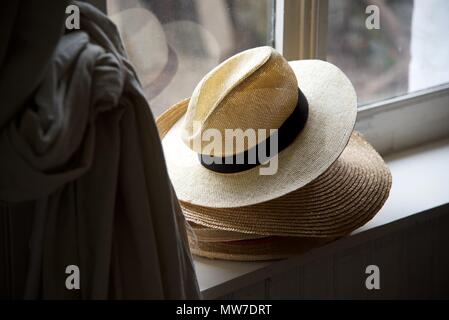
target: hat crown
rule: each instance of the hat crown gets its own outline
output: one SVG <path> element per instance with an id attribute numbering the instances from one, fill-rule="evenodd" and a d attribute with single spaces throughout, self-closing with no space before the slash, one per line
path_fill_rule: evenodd
<path id="1" fill-rule="evenodd" d="M 244 131 L 251 129 L 255 130 L 256 136 L 248 136 L 243 146 L 235 145 L 232 150 L 225 150 L 223 141 L 223 148 L 214 148 L 209 155 L 218 156 L 226 156 L 242 152 L 256 145 L 259 129 L 270 130 L 279 128 L 294 110 L 298 101 L 298 86 L 296 76 L 287 61 L 276 51 L 270 47 L 265 46 L 244 51 L 231 57 L 223 62 L 203 77 L 194 90 L 190 100 L 181 132 L 182 139 L 189 148 L 198 153 L 204 153 L 205 147 L 210 141 L 204 141 L 203 134 L 209 129 L 219 130 L 222 138 L 226 136 L 226 130 L 233 130 L 240 129 Z M 264 133 L 269 134 L 268 130 Z"/>

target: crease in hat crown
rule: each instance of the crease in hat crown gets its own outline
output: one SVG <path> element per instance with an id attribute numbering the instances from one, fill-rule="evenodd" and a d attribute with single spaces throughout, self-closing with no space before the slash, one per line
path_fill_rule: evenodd
<path id="1" fill-rule="evenodd" d="M 235 145 L 232 150 L 225 149 L 222 142 L 223 149 L 214 147 L 212 156 L 227 156 L 239 153 L 251 148 L 257 144 L 258 130 L 264 129 L 266 134 L 270 133 L 269 129 L 278 129 L 294 110 L 298 101 L 298 85 L 296 77 L 289 64 L 282 55 L 270 47 L 265 46 L 247 50 L 233 56 L 223 62 L 203 77 L 194 90 L 190 99 L 181 131 L 181 137 L 184 143 L 192 150 L 199 154 L 211 141 L 203 141 L 203 134 L 209 129 L 219 130 L 222 138 L 226 136 L 226 129 L 234 130 L 239 129 L 245 131 L 252 128 L 256 133 L 254 140 L 249 134 L 243 146 Z"/>

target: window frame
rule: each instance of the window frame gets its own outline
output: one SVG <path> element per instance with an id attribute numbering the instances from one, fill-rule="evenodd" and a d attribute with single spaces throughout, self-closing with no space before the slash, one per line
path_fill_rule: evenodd
<path id="1" fill-rule="evenodd" d="M 449 83 L 440 86 L 406 94 L 365 105 L 359 106 L 356 127 L 375 147 L 383 155 L 399 151 L 436 140 L 444 138 L 449 136 Z M 311 59 L 317 59 L 326 60 L 327 42 L 328 0 L 276 0 L 275 46 L 288 60 Z"/>
<path id="2" fill-rule="evenodd" d="M 379 152 L 384 155 L 447 137 L 449 137 L 449 83 L 440 86 L 406 94 L 366 105 L 359 106 L 356 127 Z M 275 15 L 274 20 L 275 48 L 283 54 L 288 60 L 311 59 L 317 59 L 326 60 L 327 44 L 328 0 L 275 0 Z M 86 0 L 101 10 L 106 13 L 106 0 Z"/>
<path id="3" fill-rule="evenodd" d="M 320 59 L 325 60 L 327 52 L 327 26 L 328 0 L 275 0 L 276 5 L 275 16 L 276 14 L 275 25 L 275 46 L 277 50 L 281 52 L 287 60 L 310 59 Z"/>

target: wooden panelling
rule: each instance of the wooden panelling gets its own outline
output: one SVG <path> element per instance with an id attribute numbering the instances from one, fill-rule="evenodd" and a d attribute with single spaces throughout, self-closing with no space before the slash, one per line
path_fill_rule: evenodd
<path id="1" fill-rule="evenodd" d="M 303 297 L 306 299 L 331 299 L 334 297 L 333 278 L 333 256 L 321 259 L 314 260 L 308 263 L 303 266 Z"/>
<path id="2" fill-rule="evenodd" d="M 397 299 L 404 295 L 404 289 L 403 284 L 406 278 L 404 272 L 405 264 L 404 241 L 404 236 L 403 232 L 399 231 L 394 233 L 393 233 L 372 241 L 370 264 L 377 265 L 380 271 L 380 290 L 369 290 L 367 297 L 371 299 Z"/>
<path id="3" fill-rule="evenodd" d="M 223 299 L 404 299 L 449 298 L 449 206 L 443 206 L 419 215 L 402 220 L 377 233 L 373 231 L 373 236 L 366 236 L 355 241 L 343 239 L 305 259 L 293 259 L 283 264 L 285 268 L 265 275 L 260 280 L 254 279 L 254 283 L 221 297 Z M 368 276 L 365 269 L 369 265 L 379 266 L 380 278 L 380 289 L 367 290 L 365 282 Z"/>
<path id="4" fill-rule="evenodd" d="M 433 266 L 432 279 L 433 297 L 437 299 L 449 299 L 449 214 L 447 214 L 434 221 L 433 231 L 433 239 L 434 243 L 433 254 Z"/>
<path id="5" fill-rule="evenodd" d="M 302 276 L 303 275 L 301 267 L 297 267 L 282 273 L 276 274 L 269 279 L 267 283 L 268 293 L 268 298 L 273 299 L 286 299 L 284 300 L 298 299 L 302 298 L 303 281 Z"/>
<path id="6" fill-rule="evenodd" d="M 232 299 L 265 299 L 266 297 L 266 293 L 265 286 L 266 280 L 261 281 L 254 284 L 243 288 L 239 290 L 234 293 Z"/>
<path id="7" fill-rule="evenodd" d="M 433 247 L 432 238 L 433 226 L 432 221 L 427 221 L 425 222 L 420 222 L 405 231 L 404 238 L 404 262 L 405 260 L 404 270 L 405 276 L 402 280 L 405 288 L 404 297 L 410 299 L 424 299 L 431 298 L 433 257 Z"/>
<path id="8" fill-rule="evenodd" d="M 336 299 L 354 299 L 367 298 L 368 292 L 365 285 L 365 281 L 367 277 L 365 273 L 366 268 L 369 264 L 369 257 L 370 249 L 369 242 L 343 251 L 336 254 L 334 258 L 334 270 L 333 274 L 334 290 Z"/>
<path id="9" fill-rule="evenodd" d="M 232 293 L 224 296 L 220 296 L 222 297 L 217 298 L 217 300 L 232 300 L 234 299 L 234 295 Z"/>

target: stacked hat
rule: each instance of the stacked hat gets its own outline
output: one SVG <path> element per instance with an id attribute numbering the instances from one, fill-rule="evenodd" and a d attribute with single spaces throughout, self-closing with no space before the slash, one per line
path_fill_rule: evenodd
<path id="1" fill-rule="evenodd" d="M 391 175 L 382 158 L 359 133 L 353 131 L 357 112 L 357 101 L 354 88 L 342 71 L 332 64 L 317 60 L 304 60 L 288 62 L 271 47 L 259 47 L 242 52 L 226 60 L 207 74 L 196 87 L 191 97 L 174 105 L 158 118 L 157 123 L 161 136 L 169 174 L 185 216 L 189 224 L 189 239 L 192 252 L 200 256 L 232 260 L 257 260 L 278 259 L 301 253 L 346 235 L 367 222 L 380 210 L 388 196 L 391 186 Z"/>

